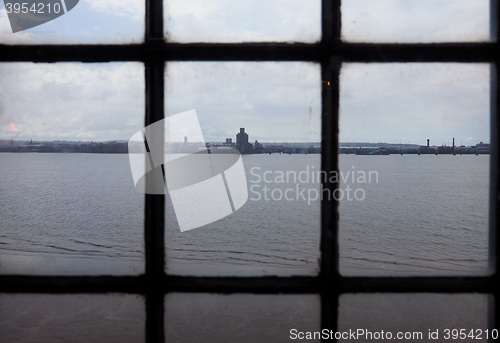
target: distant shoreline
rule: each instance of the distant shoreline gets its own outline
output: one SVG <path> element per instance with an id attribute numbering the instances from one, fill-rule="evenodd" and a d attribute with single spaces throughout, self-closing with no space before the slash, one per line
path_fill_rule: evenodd
<path id="1" fill-rule="evenodd" d="M 67 141 L 14 141 L 0 140 L 0 152 L 15 153 L 89 153 L 112 154 L 127 154 L 129 151 L 129 141 L 89 142 Z M 338 154 L 367 155 L 419 154 L 431 154 L 435 155 L 450 154 L 458 155 L 467 154 L 490 154 L 490 145 L 481 142 L 473 146 L 421 146 L 414 144 L 368 143 L 347 143 L 339 142 Z M 259 143 L 259 147 L 243 152 L 244 154 L 321 154 L 321 142 L 302 142 L 288 143 Z M 206 143 L 207 149 L 215 149 L 226 145 L 217 143 Z M 179 143 L 179 151 L 183 150 L 183 143 Z"/>

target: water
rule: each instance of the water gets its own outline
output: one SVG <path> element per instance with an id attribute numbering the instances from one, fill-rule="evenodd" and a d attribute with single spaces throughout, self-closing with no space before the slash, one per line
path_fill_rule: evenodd
<path id="1" fill-rule="evenodd" d="M 345 198 L 340 203 L 340 272 L 345 275 L 443 275 L 486 274 L 488 270 L 488 200 L 489 156 L 422 155 L 360 156 L 340 155 L 340 166 L 343 173 L 376 171 L 377 179 L 366 182 L 347 180 L 340 188 L 362 189 L 356 193 L 359 199 L 350 201 Z M 66 274 L 135 274 L 143 272 L 143 245 L 144 197 L 134 189 L 127 155 L 71 154 L 5 154 L 0 154 L 0 168 L 2 179 L 0 186 L 0 273 Z M 320 155 L 273 155 L 243 155 L 250 190 L 248 202 L 233 215 L 201 228 L 181 233 L 178 228 L 171 204 L 167 198 L 166 219 L 167 272 L 175 274 L 214 275 L 316 275 L 318 271 L 320 228 L 320 208 L 317 196 L 320 185 L 310 178 L 320 167 Z M 301 174 L 309 179 L 293 180 Z"/>
<path id="2" fill-rule="evenodd" d="M 0 166 L 2 178 L 0 185 L 0 226 L 0 272 L 5 273 L 70 274 L 95 273 L 99 274 L 136 273 L 143 271 L 143 229 L 144 197 L 135 191 L 127 156 L 107 154 L 42 154 L 36 153 L 16 154 L 2 153 L 0 157 Z"/>
<path id="3" fill-rule="evenodd" d="M 249 199 L 243 207 L 230 216 L 216 222 L 197 229 L 181 233 L 176 224 L 172 207 L 167 201 L 167 222 L 166 235 L 167 257 L 167 272 L 175 274 L 188 275 L 318 275 L 318 269 L 320 233 L 320 205 L 318 201 L 312 201 L 309 205 L 302 195 L 297 196 L 297 183 L 293 182 L 292 176 L 306 170 L 307 166 L 320 170 L 320 155 L 243 155 L 249 190 Z M 319 188 L 319 183 L 298 184 L 304 195 L 311 189 L 315 190 Z M 293 172 L 286 177 L 285 172 Z"/>
<path id="4" fill-rule="evenodd" d="M 353 169 L 378 172 L 378 182 L 348 184 L 365 190 L 366 198 L 362 201 L 340 202 L 340 243 L 341 273 L 345 275 L 483 275 L 488 273 L 488 214 L 489 156 L 418 155 L 362 156 L 341 156 L 340 165 L 343 170 Z"/>

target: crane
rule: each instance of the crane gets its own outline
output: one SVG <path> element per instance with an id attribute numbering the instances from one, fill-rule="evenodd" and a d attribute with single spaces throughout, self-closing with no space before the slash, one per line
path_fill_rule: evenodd
<path id="1" fill-rule="evenodd" d="M 10 139 L 10 143 L 12 149 L 13 148 L 15 139 L 17 138 L 20 132 L 18 130 L 16 136 Z"/>

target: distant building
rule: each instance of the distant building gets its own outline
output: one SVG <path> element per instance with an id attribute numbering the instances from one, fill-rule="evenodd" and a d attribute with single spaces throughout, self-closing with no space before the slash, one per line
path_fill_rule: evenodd
<path id="1" fill-rule="evenodd" d="M 430 146 L 430 141 L 431 140 L 427 139 L 427 145 L 425 146 L 420 146 L 419 149 L 419 154 L 436 154 L 437 152 L 436 148 Z"/>
<path id="2" fill-rule="evenodd" d="M 226 138 L 225 144 L 224 142 L 223 145 L 225 146 L 234 146 L 234 143 L 232 142 L 232 138 Z"/>
<path id="3" fill-rule="evenodd" d="M 444 146 L 439 146 L 437 149 L 437 153 L 440 154 L 453 154 L 455 150 L 456 149 L 452 146 L 453 147 L 442 145 Z"/>
<path id="4" fill-rule="evenodd" d="M 264 146 L 257 141 L 259 140 L 255 140 L 254 147 L 253 145 L 254 151 L 254 153 L 262 153 L 264 147 L 262 147 Z"/>
<path id="5" fill-rule="evenodd" d="M 252 152 L 252 144 L 249 143 L 249 137 L 244 128 L 240 128 L 240 132 L 236 135 L 236 149 L 242 154 L 247 154 Z"/>
<path id="6" fill-rule="evenodd" d="M 490 152 L 490 144 L 485 144 L 487 143 L 480 142 L 480 143 L 476 145 L 476 154 L 489 154 Z"/>

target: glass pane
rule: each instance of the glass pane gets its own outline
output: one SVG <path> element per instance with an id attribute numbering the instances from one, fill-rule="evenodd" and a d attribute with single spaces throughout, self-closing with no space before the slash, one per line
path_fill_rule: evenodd
<path id="1" fill-rule="evenodd" d="M 144 39 L 144 31 L 145 5 L 143 0 L 108 1 L 88 0 L 84 1 L 72 0 L 57 0 L 19 1 L 13 0 L 0 3 L 0 44 L 91 44 L 114 43 L 141 43 Z"/>
<path id="2" fill-rule="evenodd" d="M 320 300 L 318 295 L 235 295 L 195 294 L 175 293 L 167 295 L 165 303 L 165 329 L 167 342 L 285 342 L 289 342 L 293 328 L 309 331 L 320 331 Z"/>
<path id="3" fill-rule="evenodd" d="M 165 127 L 167 140 L 176 141 L 169 147 L 175 150 L 167 152 L 165 168 L 168 189 L 166 226 L 167 272 L 175 274 L 218 275 L 306 274 L 315 276 L 318 272 L 320 211 L 319 192 L 320 184 L 316 173 L 320 168 L 320 69 L 318 65 L 306 63 L 180 63 L 167 64 L 166 95 L 166 109 L 167 117 Z M 210 156 L 206 148 L 206 143 L 210 148 Z"/>
<path id="4" fill-rule="evenodd" d="M 352 188 L 351 200 L 346 197 L 340 202 L 340 268 L 343 275 L 484 275 L 489 273 L 488 252 L 488 222 L 490 115 L 490 66 L 486 64 L 345 64 L 341 71 L 340 118 L 340 147 L 339 166 L 341 173 L 342 188 Z"/>
<path id="5" fill-rule="evenodd" d="M 2 294 L 0 298 L 0 330 L 3 342 L 34 342 L 41 343 L 64 342 L 90 342 L 121 343 L 144 342 L 145 312 L 143 298 L 135 295 L 63 295 L 41 294 Z"/>
<path id="6" fill-rule="evenodd" d="M 488 317 L 489 307 L 493 305 L 493 298 L 486 294 L 345 294 L 339 298 L 339 309 L 338 332 L 344 334 L 344 339 L 339 339 L 339 342 L 346 342 L 354 340 L 361 342 L 392 341 L 431 342 L 454 341 L 473 342 L 477 340 L 493 341 L 491 335 L 498 335 L 490 330 Z M 356 332 L 356 336 L 351 336 L 351 340 L 345 339 L 352 331 Z"/>
<path id="7" fill-rule="evenodd" d="M 205 1 L 201 0 L 187 2 L 179 0 L 164 1 L 164 15 L 167 40 L 175 42 L 273 42 L 277 41 L 286 42 L 315 42 L 321 39 L 321 0 L 292 0 L 282 1 L 246 0 L 242 1 L 220 0 Z"/>
<path id="8" fill-rule="evenodd" d="M 0 237 L 0 273 L 29 274 L 133 274 L 143 272 L 143 226 L 144 196 L 135 190 L 127 152 L 127 141 L 137 129 L 143 126 L 144 101 L 144 68 L 140 63 L 86 64 L 66 63 L 52 64 L 7 63 L 0 65 L 0 102 L 1 106 L 0 129 L 0 167 L 2 178 L 0 185 L 0 215 L 2 222 Z"/>
<path id="9" fill-rule="evenodd" d="M 475 42 L 488 41 L 495 38 L 490 32 L 490 0 L 380 0 L 376 1 L 368 0 L 343 0 L 342 5 L 342 39 L 346 41 L 357 42 L 417 43 L 440 42 Z"/>

